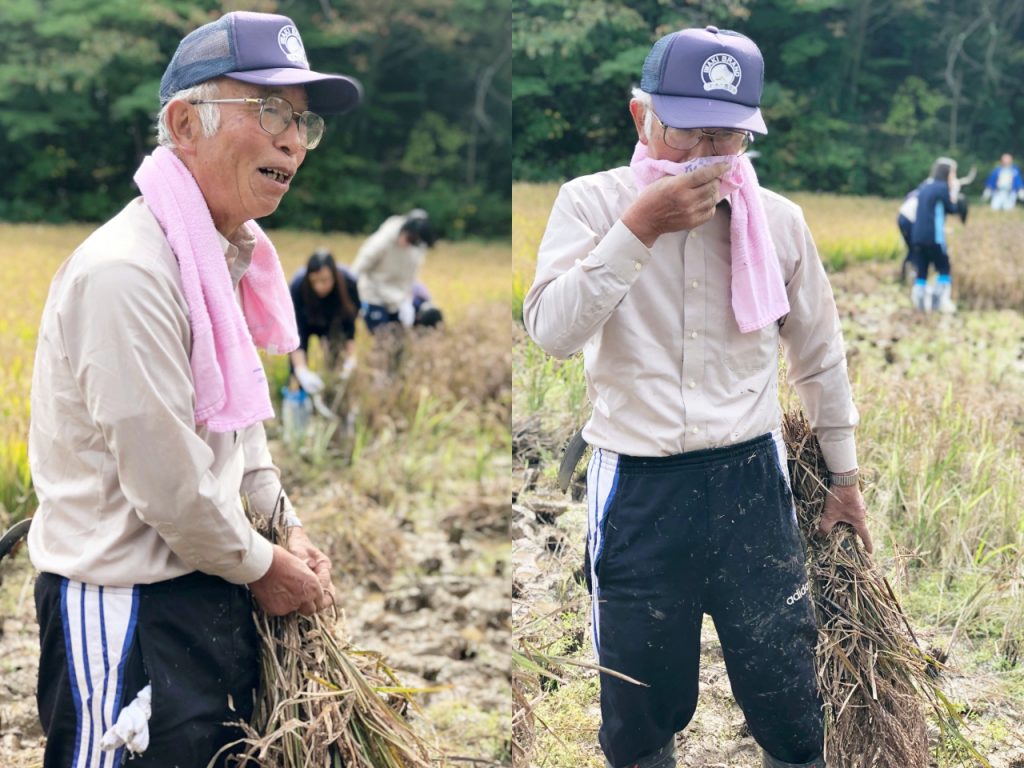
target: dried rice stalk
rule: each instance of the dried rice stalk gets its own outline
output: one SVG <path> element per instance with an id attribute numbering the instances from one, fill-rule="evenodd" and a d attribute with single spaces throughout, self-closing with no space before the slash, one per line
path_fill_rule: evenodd
<path id="1" fill-rule="evenodd" d="M 270 617 L 254 606 L 254 613 L 261 642 L 261 685 L 252 722 L 240 725 L 246 736 L 225 747 L 222 752 L 245 744 L 242 754 L 227 759 L 228 766 L 271 768 L 430 768 L 431 763 L 425 742 L 411 729 L 404 716 L 412 702 L 412 690 L 401 686 L 392 670 L 386 666 L 380 654 L 359 650 L 337 636 L 335 619 L 322 613 L 307 617 L 295 613 L 282 617 Z M 279 530 L 275 538 L 284 538 Z"/>
<path id="2" fill-rule="evenodd" d="M 844 768 L 925 768 L 930 760 L 922 704 L 933 711 L 944 739 L 958 746 L 958 751 L 986 766 L 990 765 L 960 733 L 961 716 L 937 686 L 929 671 L 941 665 L 922 650 L 889 584 L 859 545 L 852 527 L 839 525 L 827 539 L 816 535 L 825 500 L 827 470 L 819 445 L 802 413 L 787 413 L 782 427 L 789 457 L 789 470 L 800 527 L 806 543 L 808 569 L 819 627 L 817 674 L 825 708 L 827 760 Z"/>

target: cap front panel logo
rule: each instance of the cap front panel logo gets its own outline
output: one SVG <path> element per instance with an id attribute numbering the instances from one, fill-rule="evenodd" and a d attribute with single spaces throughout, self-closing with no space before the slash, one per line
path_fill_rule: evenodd
<path id="1" fill-rule="evenodd" d="M 701 77 L 704 83 L 703 87 L 705 91 L 724 90 L 735 96 L 742 77 L 742 71 L 738 61 L 732 56 L 726 53 L 718 53 L 705 60 L 701 69 Z"/>
<path id="2" fill-rule="evenodd" d="M 282 51 L 289 60 L 297 64 L 303 65 L 308 69 L 308 64 L 302 41 L 296 28 L 292 25 L 285 25 L 280 31 L 278 35 L 278 43 Z"/>

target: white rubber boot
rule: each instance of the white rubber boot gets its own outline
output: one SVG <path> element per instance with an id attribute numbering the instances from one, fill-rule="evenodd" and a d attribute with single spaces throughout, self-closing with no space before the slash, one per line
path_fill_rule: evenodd
<path id="1" fill-rule="evenodd" d="M 939 312 L 945 314 L 953 314 L 958 310 L 951 297 L 951 283 L 943 282 L 936 285 L 936 294 L 934 300 L 934 309 Z"/>
<path id="2" fill-rule="evenodd" d="M 930 303 L 928 293 L 928 286 L 925 284 L 915 283 L 912 288 L 911 295 L 912 304 L 915 309 L 919 311 L 928 311 Z"/>

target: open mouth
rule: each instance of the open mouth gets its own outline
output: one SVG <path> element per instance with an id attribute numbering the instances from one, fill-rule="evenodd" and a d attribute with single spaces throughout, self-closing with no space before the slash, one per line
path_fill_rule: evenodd
<path id="1" fill-rule="evenodd" d="M 274 168 L 265 167 L 259 169 L 259 172 L 265 176 L 279 183 L 285 184 L 289 182 L 293 175 Z"/>

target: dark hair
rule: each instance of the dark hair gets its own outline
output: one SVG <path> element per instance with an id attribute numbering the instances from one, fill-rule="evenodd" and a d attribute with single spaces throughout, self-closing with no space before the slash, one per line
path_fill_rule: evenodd
<path id="1" fill-rule="evenodd" d="M 417 245 L 422 241 L 429 248 L 433 247 L 437 239 L 436 235 L 426 211 L 422 209 L 414 209 L 407 214 L 399 233 L 405 233 L 411 245 Z"/>
<path id="2" fill-rule="evenodd" d="M 343 319 L 355 319 L 359 311 L 355 305 L 345 284 L 345 279 L 338 269 L 332 254 L 327 249 L 321 248 L 316 250 L 307 261 L 306 272 L 303 277 L 300 289 L 307 317 L 314 324 L 328 326 L 330 335 L 334 335 Z M 329 268 L 334 279 L 334 286 L 331 292 L 322 298 L 313 290 L 310 279 L 311 274 L 325 268 Z"/>
<path id="3" fill-rule="evenodd" d="M 939 181 L 948 182 L 951 169 L 954 165 L 955 161 L 947 157 L 940 157 L 933 164 L 931 175 L 931 179 Z"/>

